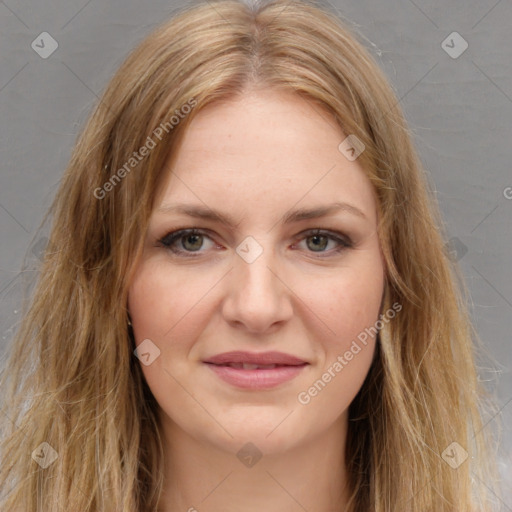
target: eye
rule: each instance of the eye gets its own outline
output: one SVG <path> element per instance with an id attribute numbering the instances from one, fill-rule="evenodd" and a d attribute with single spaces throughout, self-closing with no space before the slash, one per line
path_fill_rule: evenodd
<path id="1" fill-rule="evenodd" d="M 192 228 L 171 232 L 157 242 L 161 245 L 176 254 L 188 257 L 195 257 L 199 256 L 203 253 L 202 249 L 212 248 L 215 244 L 211 238 L 203 229 Z M 336 254 L 353 245 L 349 237 L 340 233 L 317 229 L 314 229 L 300 234 L 297 239 L 300 243 L 296 243 L 291 247 L 293 248 L 301 243 L 305 243 L 308 252 L 319 253 L 327 257 L 333 253 Z M 335 246 L 330 250 L 326 250 L 330 244 Z M 210 242 L 209 245 L 205 246 L 206 239 Z"/>
<path id="2" fill-rule="evenodd" d="M 181 230 L 175 231 L 168 234 L 163 238 L 159 240 L 159 243 L 173 252 L 177 254 L 192 253 L 201 253 L 200 249 L 203 248 L 205 238 L 211 240 L 207 234 L 201 230 L 195 229 L 183 229 Z"/>
<path id="3" fill-rule="evenodd" d="M 312 252 L 319 253 L 325 253 L 328 255 L 333 252 L 338 253 L 347 248 L 352 247 L 352 243 L 348 237 L 339 233 L 316 229 L 303 233 L 300 241 L 306 243 L 306 247 Z M 333 242 L 334 248 L 329 251 L 325 251 L 329 244 L 329 242 Z"/>

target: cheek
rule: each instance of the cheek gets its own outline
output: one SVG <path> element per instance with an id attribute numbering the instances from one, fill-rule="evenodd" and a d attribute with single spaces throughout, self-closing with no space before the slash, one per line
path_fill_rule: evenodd
<path id="1" fill-rule="evenodd" d="M 173 395 L 173 401 L 180 403 L 177 385 L 169 372 L 169 360 L 174 359 L 179 361 L 183 358 L 175 356 L 181 352 L 186 355 L 186 346 L 178 341 L 188 339 L 181 330 L 190 323 L 179 319 L 189 320 L 187 312 L 191 307 L 188 303 L 192 294 L 188 293 L 176 293 L 176 289 L 181 291 L 186 284 L 182 283 L 178 273 L 166 271 L 157 261 L 149 259 L 138 268 L 129 288 L 128 297 L 128 307 L 133 326 L 135 344 L 142 353 L 142 347 L 149 347 L 151 358 L 149 364 L 145 364 L 144 359 L 140 357 L 140 365 L 146 381 L 153 394 L 159 403 L 164 405 Z M 166 343 L 165 340 L 176 340 L 172 343 Z"/>
<path id="2" fill-rule="evenodd" d="M 140 358 L 141 368 L 148 383 L 154 394 L 168 378 L 164 373 L 165 361 L 169 356 L 169 345 L 164 343 L 164 339 L 172 337 L 181 325 L 176 319 L 185 315 L 183 302 L 178 299 L 177 294 L 173 292 L 176 288 L 175 278 L 169 273 L 161 272 L 158 266 L 147 261 L 139 267 L 130 286 L 128 296 L 128 307 L 132 321 L 135 343 L 141 353 L 148 348 L 152 355 L 150 364 L 145 364 L 144 358 Z M 173 352 L 179 349 L 179 345 L 171 347 Z"/>
<path id="3" fill-rule="evenodd" d="M 164 263 L 150 259 L 140 266 L 131 283 L 128 296 L 128 306 L 134 327 L 135 338 L 137 341 L 152 336 L 157 340 L 163 340 L 170 337 L 185 326 L 190 324 L 190 319 L 196 316 L 196 309 L 201 300 L 208 282 L 204 283 L 185 272 L 170 271 Z"/>
<path id="4" fill-rule="evenodd" d="M 342 269 L 337 276 L 332 275 L 324 280 L 316 280 L 315 285 L 304 281 L 302 285 L 306 304 L 321 320 L 326 328 L 322 330 L 327 346 L 323 348 L 331 350 L 334 346 L 338 351 L 348 344 L 367 328 L 374 325 L 378 319 L 381 305 L 384 282 L 383 276 L 377 267 L 371 271 L 360 269 Z"/>
<path id="5" fill-rule="evenodd" d="M 162 314 L 167 304 L 173 307 L 168 302 L 172 295 L 166 297 L 164 293 L 165 287 L 165 280 L 162 281 L 161 277 L 155 268 L 152 269 L 149 265 L 143 265 L 137 272 L 130 287 L 128 297 L 128 307 L 132 320 L 136 342 L 139 342 L 146 338 L 154 339 L 156 343 L 163 326 L 166 316 Z"/>
<path id="6" fill-rule="evenodd" d="M 215 276 L 202 276 L 197 273 L 170 271 L 168 265 L 156 258 L 145 261 L 138 269 L 130 286 L 128 296 L 128 307 L 132 321 L 136 347 L 146 340 L 150 340 L 158 348 L 159 354 L 150 365 L 142 365 L 143 373 L 154 392 L 163 382 L 167 387 L 171 379 L 164 369 L 180 372 L 185 369 L 189 353 L 198 334 L 204 329 L 209 317 L 208 304 L 205 295 L 215 282 Z"/>
<path id="7" fill-rule="evenodd" d="M 363 278 L 364 274 L 356 275 L 346 273 L 324 287 L 320 286 L 315 288 L 317 294 L 309 294 L 308 307 L 317 314 L 326 328 L 318 331 L 314 340 L 320 363 L 310 381 L 297 397 L 298 401 L 304 408 L 304 414 L 314 414 L 319 424 L 326 426 L 346 410 L 359 391 L 370 369 L 375 351 L 377 330 L 375 325 L 379 317 L 384 281 L 377 278 L 379 274 L 372 274 L 372 278 Z"/>

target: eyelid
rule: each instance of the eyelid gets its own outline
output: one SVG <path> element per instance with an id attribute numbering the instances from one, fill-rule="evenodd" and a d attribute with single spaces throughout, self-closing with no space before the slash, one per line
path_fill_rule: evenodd
<path id="1" fill-rule="evenodd" d="M 325 229 L 321 228 L 311 228 L 313 229 L 308 229 L 301 232 L 296 235 L 295 239 L 304 239 L 310 236 L 320 235 L 325 236 L 338 241 L 349 246 L 353 245 L 351 238 L 347 235 L 341 232 L 334 230 Z"/>

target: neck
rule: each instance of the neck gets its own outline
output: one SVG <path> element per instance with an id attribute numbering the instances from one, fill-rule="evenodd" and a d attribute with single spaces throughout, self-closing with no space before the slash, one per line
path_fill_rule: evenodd
<path id="1" fill-rule="evenodd" d="M 311 439 L 279 453 L 275 449 L 270 453 L 264 453 L 256 463 L 258 452 L 250 447 L 239 457 L 231 451 L 224 450 L 208 442 L 203 442 L 191 437 L 168 418 L 163 423 L 165 467 L 164 488 L 158 510 L 164 512 L 186 511 L 191 512 L 212 512 L 221 510 L 225 512 L 299 512 L 344 512 L 348 501 L 344 455 L 347 419 L 346 414 L 318 438 Z"/>

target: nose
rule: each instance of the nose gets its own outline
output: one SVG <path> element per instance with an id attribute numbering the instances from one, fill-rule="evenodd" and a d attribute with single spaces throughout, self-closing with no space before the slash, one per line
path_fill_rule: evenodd
<path id="1" fill-rule="evenodd" d="M 223 318 L 233 326 L 242 327 L 249 333 L 267 333 L 283 324 L 292 317 L 293 313 L 292 297 L 293 293 L 287 285 L 282 269 L 278 265 L 270 249 L 265 249 L 256 260 L 249 263 L 236 254 L 234 258 L 234 268 L 228 275 L 227 291 L 223 302 L 222 309 Z"/>

